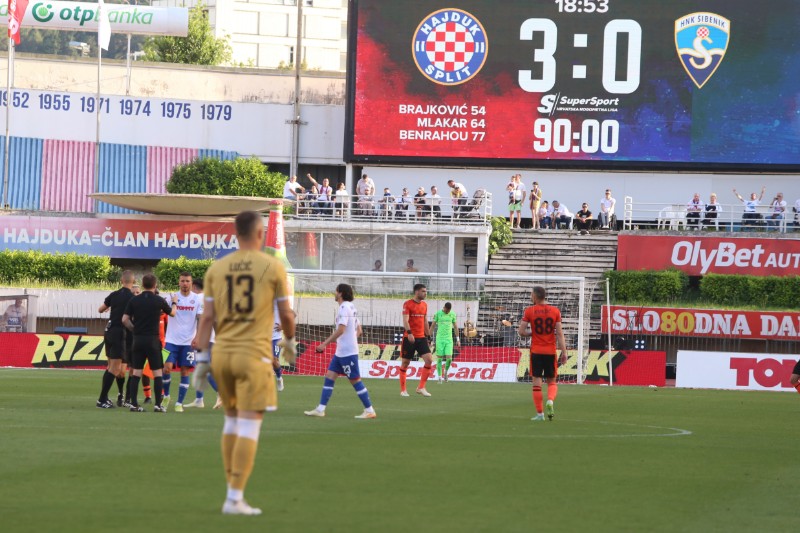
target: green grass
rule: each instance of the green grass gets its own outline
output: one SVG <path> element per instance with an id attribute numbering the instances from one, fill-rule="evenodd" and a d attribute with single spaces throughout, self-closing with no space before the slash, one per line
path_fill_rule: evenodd
<path id="1" fill-rule="evenodd" d="M 4 532 L 31 531 L 186 531 L 411 532 L 608 531 L 787 531 L 795 527 L 795 496 L 800 467 L 796 459 L 797 431 L 790 426 L 800 407 L 796 394 L 582 386 L 560 386 L 555 422 L 531 423 L 530 386 L 517 384 L 430 383 L 431 398 L 399 398 L 397 381 L 367 380 L 379 417 L 375 420 L 353 420 L 362 408 L 349 384 L 339 379 L 325 419 L 304 418 L 303 414 L 317 404 L 322 378 L 287 377 L 279 412 L 266 416 L 255 470 L 247 490 L 247 500 L 266 511 L 262 517 L 222 517 L 224 484 L 218 447 L 222 415 L 210 409 L 161 415 L 94 408 L 101 377 L 97 371 L 0 370 L 0 529 Z"/>

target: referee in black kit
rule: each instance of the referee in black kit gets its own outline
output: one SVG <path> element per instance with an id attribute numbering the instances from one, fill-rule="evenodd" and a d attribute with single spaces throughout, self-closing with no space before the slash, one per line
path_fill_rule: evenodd
<path id="1" fill-rule="evenodd" d="M 163 397 L 163 385 L 162 370 L 164 366 L 162 352 L 162 348 L 159 336 L 159 324 L 161 313 L 165 313 L 172 317 L 176 316 L 177 296 L 173 294 L 171 307 L 163 298 L 155 294 L 157 279 L 153 274 L 147 274 L 142 279 L 142 293 L 129 301 L 121 321 L 127 329 L 133 332 L 133 343 L 132 356 L 133 374 L 129 382 L 129 391 L 131 402 L 130 412 L 143 412 L 144 408 L 138 406 L 138 389 L 145 362 L 148 361 L 154 377 L 155 401 L 154 412 L 166 412 L 165 408 L 161 405 Z"/>
<path id="2" fill-rule="evenodd" d="M 102 378 L 101 393 L 95 407 L 106 409 L 113 408 L 114 404 L 108 399 L 108 394 L 116 378 L 119 388 L 117 406 L 123 406 L 124 364 L 130 364 L 129 358 L 131 353 L 132 335 L 124 329 L 122 317 L 128 303 L 134 297 L 131 289 L 135 281 L 134 274 L 129 270 L 124 270 L 121 275 L 121 288 L 109 294 L 99 308 L 98 312 L 103 313 L 110 309 L 110 314 L 104 335 L 104 343 L 108 367 Z"/>

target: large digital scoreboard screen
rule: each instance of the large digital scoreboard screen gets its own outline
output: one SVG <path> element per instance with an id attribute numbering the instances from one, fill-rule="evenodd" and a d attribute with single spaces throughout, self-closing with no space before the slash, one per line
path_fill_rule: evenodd
<path id="1" fill-rule="evenodd" d="M 351 0 L 347 128 L 344 160 L 358 163 L 454 164 L 601 169 L 706 170 L 800 172 L 800 1 L 796 0 L 504 0 Z"/>

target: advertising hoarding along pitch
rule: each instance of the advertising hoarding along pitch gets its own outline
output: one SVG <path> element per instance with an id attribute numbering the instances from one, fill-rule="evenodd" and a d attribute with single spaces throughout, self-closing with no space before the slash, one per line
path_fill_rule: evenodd
<path id="1" fill-rule="evenodd" d="M 188 7 L 157 7 L 134 5 L 105 4 L 104 9 L 108 11 L 111 33 L 147 35 L 167 35 L 184 37 L 188 35 Z M 57 30 L 97 32 L 99 19 L 97 3 L 66 1 L 30 1 L 24 16 L 24 27 Z M 0 4 L 0 24 L 7 24 L 8 4 Z"/>
<path id="2" fill-rule="evenodd" d="M 790 379 L 797 361 L 793 356 L 769 354 L 688 351 L 679 350 L 677 354 L 677 364 L 676 387 L 740 390 L 767 390 L 789 392 L 795 392 Z"/>
<path id="3" fill-rule="evenodd" d="M 683 337 L 789 340 L 795 341 L 800 340 L 800 313 L 792 312 L 762 311 L 740 311 L 713 309 L 671 308 L 660 308 L 641 306 L 602 306 L 602 333 L 609 333 L 609 319 L 611 334 L 638 335 L 663 335 Z"/>
<path id="4" fill-rule="evenodd" d="M 759 169 L 794 172 L 800 170 L 800 129 L 795 72 L 800 68 L 800 32 L 796 32 L 800 3 L 795 0 L 772 0 L 767 8 L 750 0 L 539 0 L 512 0 L 406 1 L 352 0 L 350 16 L 346 161 L 369 163 L 462 164 L 604 169 L 609 168 L 721 170 Z"/>
<path id="5" fill-rule="evenodd" d="M 800 239 L 773 239 L 667 236 L 620 235 L 618 239 L 617 270 L 653 270 L 678 269 L 692 276 L 701 276 L 709 273 L 718 274 L 742 274 L 760 276 L 796 276 L 800 268 Z"/>

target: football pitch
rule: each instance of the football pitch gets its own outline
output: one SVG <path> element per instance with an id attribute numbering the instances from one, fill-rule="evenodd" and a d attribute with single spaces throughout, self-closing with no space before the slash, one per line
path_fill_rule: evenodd
<path id="1" fill-rule="evenodd" d="M 322 378 L 287 376 L 279 411 L 265 417 L 255 470 L 245 494 L 250 503 L 265 510 L 261 517 L 224 516 L 219 512 L 225 495 L 219 448 L 222 414 L 210 408 L 215 394 L 207 394 L 207 408 L 178 414 L 131 413 L 124 409 L 102 410 L 94 407 L 102 375 L 98 371 L 0 370 L 0 530 L 8 533 L 22 531 L 126 532 L 159 531 L 377 532 L 632 531 L 788 531 L 796 526 L 795 506 L 800 469 L 797 453 L 798 432 L 793 418 L 800 410 L 797 394 L 585 386 L 560 386 L 554 422 L 530 422 L 533 411 L 529 384 L 428 383 L 432 398 L 398 396 L 398 381 L 366 380 L 379 418 L 372 420 L 354 420 L 362 407 L 348 382 L 338 379 L 326 418 L 307 418 L 301 412 L 317 406 Z"/>

